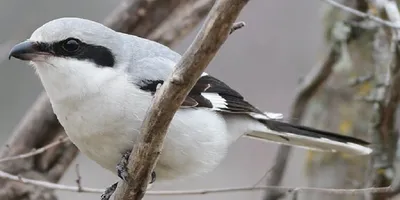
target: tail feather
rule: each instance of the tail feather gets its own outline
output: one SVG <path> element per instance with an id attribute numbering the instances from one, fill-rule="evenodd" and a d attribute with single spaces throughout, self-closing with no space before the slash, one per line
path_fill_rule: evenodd
<path id="1" fill-rule="evenodd" d="M 288 123 L 280 121 L 272 120 L 262 120 L 261 122 L 265 124 L 270 130 L 266 132 L 255 132 L 249 133 L 245 136 L 261 139 L 268 140 L 284 144 L 302 147 L 315 150 L 337 152 L 341 152 L 351 154 L 361 155 L 370 154 L 373 150 L 367 145 L 371 144 L 363 140 L 348 136 L 338 134 L 330 132 L 319 130 L 312 128 L 300 125 L 295 125 Z"/>

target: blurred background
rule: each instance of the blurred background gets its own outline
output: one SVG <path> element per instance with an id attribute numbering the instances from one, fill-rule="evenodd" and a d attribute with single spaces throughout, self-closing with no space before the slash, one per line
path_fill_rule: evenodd
<path id="1" fill-rule="evenodd" d="M 317 0 L 303 1 L 275 0 L 252 0 L 244 9 L 238 19 L 246 22 L 247 26 L 231 35 L 207 69 L 209 73 L 223 80 L 244 95 L 249 101 L 263 110 L 288 114 L 295 94 L 295 89 L 301 77 L 305 75 L 316 62 L 322 49 L 322 23 L 321 2 Z M 25 63 L 15 59 L 9 61 L 6 57 L 9 50 L 14 44 L 29 37 L 35 29 L 50 20 L 61 17 L 70 16 L 85 18 L 101 22 L 119 2 L 102 0 L 93 1 L 85 0 L 38 0 L 34 1 L 16 0 L 0 0 L 0 128 L 0 145 L 5 143 L 12 130 L 43 89 L 33 69 Z M 221 166 L 213 172 L 204 176 L 177 182 L 167 185 L 155 184 L 152 190 L 167 189 L 173 189 L 180 190 L 225 187 L 252 186 L 272 167 L 278 145 L 246 139 L 241 139 L 233 145 L 227 157 Z M 114 182 L 117 178 L 80 154 L 63 178 L 61 183 L 75 185 L 75 163 L 79 163 L 83 186 L 103 188 Z M 283 182 L 285 186 L 307 186 L 304 174 L 304 164 L 305 150 L 296 148 L 290 158 L 288 169 Z M 190 196 L 191 199 L 261 199 L 263 192 L 247 192 Z M 99 194 L 86 194 L 56 191 L 60 200 L 99 200 Z M 172 48 L 182 54 L 195 36 L 195 31 Z M 189 196 L 160 196 L 156 197 L 148 196 L 144 199 L 187 199 Z"/>

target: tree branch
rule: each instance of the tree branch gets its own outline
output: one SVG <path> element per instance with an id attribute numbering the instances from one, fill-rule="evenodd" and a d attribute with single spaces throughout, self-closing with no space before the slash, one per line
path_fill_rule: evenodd
<path id="1" fill-rule="evenodd" d="M 182 57 L 176 66 L 175 70 L 156 93 L 151 107 L 143 122 L 139 142 L 134 148 L 130 156 L 129 163 L 129 176 L 128 184 L 124 183 L 116 199 L 125 200 L 140 200 L 144 195 L 149 181 L 150 173 L 152 172 L 162 150 L 163 141 L 165 137 L 168 127 L 175 113 L 178 109 L 188 93 L 221 46 L 227 38 L 231 30 L 232 25 L 236 19 L 240 11 L 249 0 L 219 0 L 214 5 L 200 31 L 192 44 Z"/>
<path id="2" fill-rule="evenodd" d="M 111 28 L 120 32 L 137 35 L 137 36 L 144 37 L 149 35 L 149 33 L 165 20 L 180 4 L 185 4 L 186 0 L 141 0 L 137 1 L 127 0 L 123 0 L 104 22 L 105 25 Z"/>
<path id="3" fill-rule="evenodd" d="M 360 18 L 370 19 L 374 21 L 384 25 L 391 28 L 400 29 L 400 25 L 386 20 L 380 18 L 368 13 L 362 12 L 358 10 L 352 8 L 342 4 L 334 0 L 321 0 L 329 4 L 342 10 L 350 13 L 357 16 L 362 17 Z M 390 0 L 381 0 L 384 1 L 392 1 Z"/>
<path id="4" fill-rule="evenodd" d="M 157 41 L 164 44 L 169 46 L 182 37 L 188 34 L 204 17 L 210 10 L 216 0 L 197 0 L 195 1 L 188 1 L 188 3 L 179 5 L 168 17 L 167 19 L 160 24 L 158 28 L 150 33 L 148 38 L 152 40 Z"/>

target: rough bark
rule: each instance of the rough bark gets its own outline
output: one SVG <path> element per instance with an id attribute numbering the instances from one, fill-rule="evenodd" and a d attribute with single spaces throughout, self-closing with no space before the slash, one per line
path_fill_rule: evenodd
<path id="1" fill-rule="evenodd" d="M 207 13 L 214 1 L 206 0 L 189 1 L 165 0 L 161 1 L 139 0 L 134 1 L 130 0 L 124 0 L 112 14 L 106 19 L 104 23 L 115 30 L 137 35 L 148 37 L 152 34 L 158 36 L 150 38 L 162 42 L 166 41 L 157 38 L 164 38 L 164 34 L 172 36 L 168 38 L 167 46 L 179 40 L 198 24 Z M 39 148 L 56 140 L 61 136 L 65 136 L 64 132 L 53 113 L 50 103 L 45 93 L 42 93 L 26 114 L 21 122 L 15 129 L 7 144 L 0 153 L 1 158 L 13 156 L 28 152 L 35 148 Z M 18 174 L 25 177 L 56 182 L 60 179 L 70 164 L 75 158 L 78 153 L 77 148 L 70 142 L 55 147 L 40 155 L 29 158 L 2 163 L 0 165 L 0 169 L 13 174 Z M 47 199 L 51 200 L 56 199 L 51 190 L 26 185 L 12 181 L 0 180 L 0 199 L 5 200 L 17 200 L 21 199 L 32 200 Z M 183 32 L 180 27 L 181 20 L 185 20 L 186 28 Z M 158 7 L 153 3 L 160 3 L 166 6 Z M 161 26 L 162 23 L 170 24 L 170 27 Z M 174 18 L 168 17 L 174 12 Z M 191 12 L 195 13 L 192 18 Z"/>

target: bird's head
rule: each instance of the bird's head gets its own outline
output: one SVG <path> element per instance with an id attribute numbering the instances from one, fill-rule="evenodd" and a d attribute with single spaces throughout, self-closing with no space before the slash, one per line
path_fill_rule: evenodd
<path id="1" fill-rule="evenodd" d="M 123 41 L 119 33 L 99 23 L 93 21 L 77 18 L 59 18 L 46 23 L 34 31 L 29 39 L 14 46 L 9 53 L 9 58 L 13 57 L 21 60 L 28 61 L 34 66 L 47 92 L 56 95 L 69 95 L 73 92 L 77 92 L 83 94 L 88 91 L 83 91 L 86 87 L 89 92 L 94 92 L 104 83 L 123 73 L 119 73 L 127 61 L 123 59 L 129 57 L 129 52 L 125 48 L 129 47 Z M 68 89 L 72 91 L 68 93 Z"/>
<path id="2" fill-rule="evenodd" d="M 14 46 L 11 50 L 9 56 L 22 60 L 30 61 L 36 67 L 52 67 L 59 68 L 66 67 L 73 65 L 102 68 L 107 67 L 115 67 L 118 61 L 122 45 L 117 34 L 118 33 L 101 24 L 93 21 L 77 18 L 59 18 L 46 23 L 34 31 L 29 39 Z"/>

